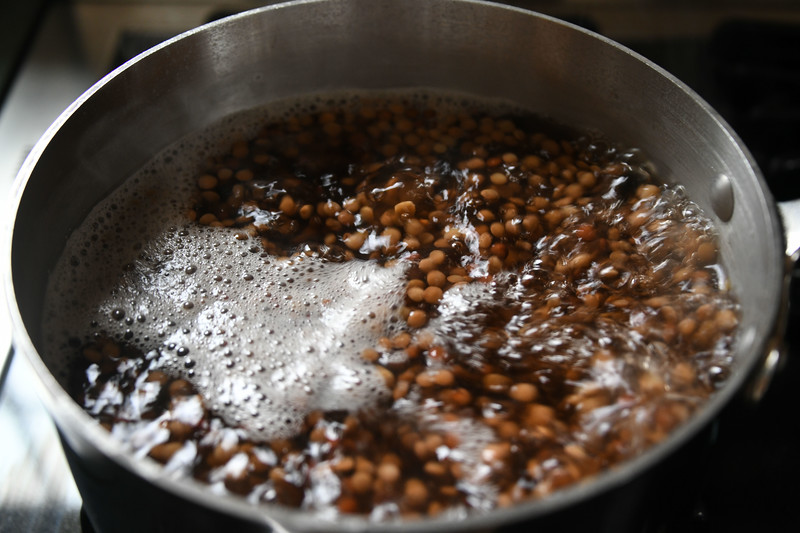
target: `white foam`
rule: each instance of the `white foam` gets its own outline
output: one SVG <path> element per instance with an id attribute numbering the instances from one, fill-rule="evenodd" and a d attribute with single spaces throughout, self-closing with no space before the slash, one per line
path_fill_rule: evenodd
<path id="1" fill-rule="evenodd" d="M 190 379 L 213 409 L 229 423 L 242 426 L 255 438 L 269 438 L 294 434 L 304 416 L 313 409 L 353 411 L 376 404 L 388 390 L 374 367 L 359 358 L 363 348 L 376 346 L 379 338 L 393 331 L 393 309 L 403 304 L 405 264 L 383 267 L 359 260 L 337 265 L 310 258 L 288 262 L 263 256 L 258 240 L 236 240 L 234 229 L 203 227 L 187 222 L 184 214 L 207 157 L 226 152 L 234 141 L 253 138 L 265 122 L 288 118 L 325 105 L 355 106 L 390 96 L 449 111 L 468 110 L 475 101 L 462 95 L 410 90 L 404 93 L 323 95 L 275 103 L 231 117 L 176 142 L 97 206 L 70 238 L 49 282 L 43 319 L 44 359 L 66 386 L 75 349 L 69 338 L 85 343 L 97 334 L 127 341 L 146 353 L 155 350 L 160 354 L 153 363 L 172 375 Z M 508 102 L 491 102 L 496 109 L 514 109 Z"/>
<path id="2" fill-rule="evenodd" d="M 84 223 L 72 236 L 48 286 L 43 325 L 46 358 L 56 374 L 66 381 L 68 362 L 74 355 L 69 338 L 85 342 L 99 334 L 127 341 L 146 353 L 156 350 L 160 353 L 154 364 L 173 376 L 190 379 L 208 403 L 227 423 L 243 427 L 254 439 L 292 436 L 300 427 L 303 419 L 312 409 L 356 411 L 376 404 L 389 392 L 381 375 L 359 356 L 364 348 L 376 346 L 379 338 L 392 331 L 395 311 L 402 304 L 405 284 L 405 264 L 384 267 L 372 262 L 333 263 L 306 257 L 283 260 L 263 255 L 259 240 L 238 240 L 234 229 L 205 227 L 187 222 L 183 214 L 202 158 L 235 133 L 249 135 L 261 119 L 245 124 L 231 120 L 219 127 L 182 141 L 166 151 L 93 210 Z"/>

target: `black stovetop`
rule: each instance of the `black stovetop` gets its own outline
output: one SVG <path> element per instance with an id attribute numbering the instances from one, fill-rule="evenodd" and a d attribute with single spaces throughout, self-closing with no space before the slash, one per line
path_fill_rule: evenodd
<path id="1" fill-rule="evenodd" d="M 633 48 L 675 74 L 708 101 L 734 129 L 752 153 L 777 201 L 800 198 L 800 25 L 734 20 L 717 27 L 708 41 L 677 41 L 671 46 L 664 43 L 627 43 Z M 733 533 L 758 531 L 781 532 L 796 531 L 800 524 L 796 482 L 800 477 L 800 457 L 791 428 L 796 424 L 797 392 L 800 382 L 800 271 L 796 269 L 790 295 L 791 306 L 786 337 L 786 356 L 770 388 L 758 405 L 723 414 L 718 422 L 716 443 L 708 455 L 706 469 L 697 488 L 696 505 L 691 515 L 657 531 L 708 533 Z"/>

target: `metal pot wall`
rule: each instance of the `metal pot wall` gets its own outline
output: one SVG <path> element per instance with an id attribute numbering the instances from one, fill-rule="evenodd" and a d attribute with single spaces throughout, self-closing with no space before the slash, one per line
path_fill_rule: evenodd
<path id="1" fill-rule="evenodd" d="M 254 507 L 238 499 L 212 495 L 201 486 L 164 477 L 153 463 L 132 458 L 75 404 L 47 368 L 47 354 L 40 354 L 42 301 L 48 275 L 70 233 L 94 205 L 166 145 L 225 116 L 288 96 L 338 90 L 431 87 L 511 100 L 566 124 L 599 130 L 623 144 L 641 147 L 665 181 L 682 184 L 690 196 L 713 217 L 720 235 L 721 251 L 743 311 L 733 376 L 706 407 L 668 439 L 633 461 L 545 499 L 487 514 L 463 524 L 435 518 L 412 523 L 415 529 L 438 531 L 493 529 L 533 520 L 565 529 L 569 520 L 592 524 L 595 530 L 618 531 L 641 521 L 637 513 L 648 489 L 657 484 L 665 462 L 685 457 L 691 443 L 702 442 L 710 423 L 721 410 L 748 392 L 757 395 L 775 362 L 785 308 L 787 247 L 780 217 L 755 164 L 734 133 L 719 116 L 685 86 L 654 65 L 609 40 L 557 20 L 509 7 L 464 0 L 311 0 L 266 7 L 200 27 L 148 51 L 102 79 L 63 113 L 32 151 L 18 176 L 17 207 L 6 248 L 6 287 L 12 314 L 15 349 L 29 358 L 41 380 L 43 397 L 58 427 L 90 519 L 100 531 L 212 531 L 224 527 L 244 531 L 293 530 L 406 530 L 409 524 L 375 526 L 357 518 L 329 524 L 303 513 L 275 507 Z M 792 231 L 789 255 L 799 247 Z M 792 216 L 798 206 L 786 205 L 783 210 Z"/>

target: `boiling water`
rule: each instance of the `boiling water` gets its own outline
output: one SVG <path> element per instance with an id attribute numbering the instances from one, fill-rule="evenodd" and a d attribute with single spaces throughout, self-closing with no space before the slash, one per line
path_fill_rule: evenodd
<path id="1" fill-rule="evenodd" d="M 145 353 L 158 349 L 162 354 L 152 364 L 171 374 L 189 378 L 208 403 L 229 424 L 243 427 L 254 440 L 294 436 L 308 412 L 319 409 L 356 411 L 379 403 L 389 392 L 374 366 L 360 358 L 361 351 L 395 330 L 393 319 L 405 293 L 404 263 L 388 266 L 369 261 L 331 263 L 315 257 L 275 258 L 262 253 L 257 241 L 237 238 L 236 229 L 204 227 L 188 222 L 184 213 L 205 153 L 235 137 L 248 135 L 263 117 L 254 111 L 178 143 L 160 155 L 95 208 L 69 240 L 48 287 L 44 318 L 45 354 L 65 382 L 76 347 L 98 336 L 121 339 Z"/>
<path id="2" fill-rule="evenodd" d="M 712 225 L 679 191 L 655 186 L 630 155 L 587 138 L 568 149 L 535 130 L 519 129 L 510 120 L 460 113 L 462 126 L 431 124 L 437 112 L 460 111 L 468 99 L 417 94 L 405 97 L 433 112 L 409 113 L 422 127 L 409 131 L 405 103 L 362 115 L 345 151 L 335 135 L 350 124 L 346 115 L 318 111 L 359 104 L 359 97 L 323 98 L 236 116 L 170 147 L 100 204 L 72 236 L 48 286 L 43 328 L 49 362 L 87 409 L 140 455 L 149 455 L 175 469 L 259 501 L 273 501 L 325 511 L 372 513 L 373 519 L 453 508 L 484 509 L 543 495 L 639 453 L 684 420 L 724 381 L 738 315 L 716 255 Z M 235 195 L 234 187 L 212 177 L 213 187 L 202 188 L 197 177 L 224 158 L 233 140 L 270 144 L 266 178 L 249 181 L 234 209 L 220 210 L 219 196 Z M 136 355 L 73 365 L 76 352 L 100 338 L 133 349 Z M 385 151 L 387 138 L 407 139 L 412 149 L 423 138 L 439 151 L 431 157 Z M 188 380 L 195 390 L 189 396 L 166 394 L 155 375 Z M 374 217 L 357 210 L 323 215 L 325 205 L 352 202 L 360 193 Z M 279 208 L 280 197 L 300 199 L 319 214 L 313 225 L 293 204 Z M 437 283 L 421 268 L 436 252 L 443 262 Z M 477 150 L 488 170 L 473 171 L 468 160 Z M 347 465 L 355 455 L 365 469 L 358 481 Z M 305 134 L 312 139 L 290 157 L 291 145 Z M 407 232 L 397 247 L 383 231 Z M 437 287 L 430 302 L 411 295 Z M 198 187 L 214 201 L 192 202 Z M 415 231 L 405 209 L 416 210 Z M 223 226 L 243 218 L 241 229 Z M 347 241 L 359 230 L 364 241 Z M 170 454 L 154 451 L 166 443 Z"/>

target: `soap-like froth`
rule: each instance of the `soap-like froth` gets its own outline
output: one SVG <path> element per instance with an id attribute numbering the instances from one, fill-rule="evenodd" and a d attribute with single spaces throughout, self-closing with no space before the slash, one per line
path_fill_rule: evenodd
<path id="1" fill-rule="evenodd" d="M 213 150 L 217 140 L 201 135 L 165 152 L 94 209 L 70 240 L 48 286 L 43 325 L 46 359 L 65 382 L 76 339 L 83 344 L 98 334 L 123 341 L 153 356 L 152 367 L 191 381 L 208 405 L 228 423 L 244 428 L 254 440 L 288 437 L 298 432 L 307 413 L 317 409 L 357 411 L 376 405 L 389 393 L 381 374 L 360 356 L 365 347 L 375 347 L 380 337 L 392 334 L 397 309 L 403 301 L 406 265 L 381 266 L 374 262 L 354 261 L 339 264 L 303 256 L 285 260 L 263 254 L 259 240 L 244 238 L 235 229 L 198 226 L 185 219 L 184 208 L 193 188 L 193 170 L 206 150 Z M 230 132 L 217 128 L 213 134 L 230 138 Z"/>
<path id="2" fill-rule="evenodd" d="M 158 350 L 161 354 L 153 363 L 169 374 L 190 380 L 215 412 L 232 425 L 244 427 L 253 438 L 287 437 L 298 431 L 305 416 L 312 410 L 356 410 L 374 405 L 387 390 L 382 377 L 359 356 L 364 348 L 374 346 L 390 325 L 396 298 L 402 294 L 403 267 L 383 267 L 371 262 L 326 263 L 320 259 L 302 258 L 283 260 L 263 256 L 249 249 L 250 243 L 236 241 L 231 231 L 221 228 L 203 229 L 194 225 L 165 231 L 142 247 L 140 257 L 124 267 L 115 264 L 103 277 L 76 276 L 91 283 L 61 286 L 56 291 L 74 303 L 63 309 L 64 331 L 86 331 L 86 319 L 98 325 L 90 329 L 114 338 L 125 338 L 143 351 Z"/>

